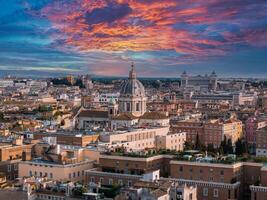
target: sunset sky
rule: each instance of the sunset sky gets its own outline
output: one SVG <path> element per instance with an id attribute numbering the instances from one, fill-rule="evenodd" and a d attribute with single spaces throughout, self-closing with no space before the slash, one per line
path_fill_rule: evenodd
<path id="1" fill-rule="evenodd" d="M 209 73 L 214 70 L 221 76 L 267 77 L 267 0 L 261 0 L 0 0 L 0 72 L 8 70 L 27 73 L 37 72 L 66 73 L 82 74 L 86 73 L 103 76 L 125 76 L 128 72 L 130 64 L 134 60 L 139 76 L 147 77 L 178 77 L 184 70 L 192 74 L 200 74 Z"/>

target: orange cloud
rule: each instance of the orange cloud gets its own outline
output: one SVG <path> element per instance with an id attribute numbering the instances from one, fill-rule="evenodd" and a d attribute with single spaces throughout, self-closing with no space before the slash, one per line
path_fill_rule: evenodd
<path id="1" fill-rule="evenodd" d="M 241 10 L 250 9 L 244 3 L 239 2 L 232 6 L 215 1 L 199 1 L 199 3 L 190 0 L 182 2 L 175 0 L 78 0 L 70 1 L 56 1 L 46 7 L 41 11 L 44 16 L 51 20 L 55 28 L 60 31 L 60 38 L 65 40 L 65 45 L 73 46 L 80 51 L 93 51 L 97 50 L 106 51 L 136 51 L 159 50 L 173 50 L 179 53 L 197 55 L 220 55 L 224 54 L 226 49 L 224 41 L 215 38 L 205 33 L 200 33 L 195 30 L 190 30 L 190 25 L 206 24 L 209 25 L 223 21 L 230 21 L 236 16 L 242 14 Z M 239 19 L 235 20 L 234 24 L 238 24 Z M 244 42 L 253 40 L 247 38 Z M 222 36 L 227 35 L 223 33 L 218 33 Z M 187 27 L 183 27 L 185 23 Z"/>

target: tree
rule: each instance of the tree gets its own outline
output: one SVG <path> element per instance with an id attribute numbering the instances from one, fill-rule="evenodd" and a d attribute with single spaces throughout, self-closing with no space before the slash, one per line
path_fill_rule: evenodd
<path id="1" fill-rule="evenodd" d="M 227 140 L 226 136 L 224 136 L 224 139 L 221 143 L 220 148 L 220 152 L 223 152 L 223 154 L 232 154 L 233 152 L 232 140 L 230 139 Z"/>
<path id="2" fill-rule="evenodd" d="M 242 145 L 243 153 L 248 153 L 249 152 L 248 149 L 248 143 L 245 141 L 243 141 Z"/>
<path id="3" fill-rule="evenodd" d="M 187 150 L 192 150 L 193 148 L 193 144 L 190 142 L 186 141 L 184 144 L 184 149 Z"/>
<path id="4" fill-rule="evenodd" d="M 235 144 L 236 148 L 236 153 L 235 151 L 236 155 L 241 155 L 245 153 L 248 153 L 248 147 L 247 142 L 243 141 L 240 139 L 239 138 Z"/>
<path id="5" fill-rule="evenodd" d="M 215 153 L 216 151 L 216 150 L 213 145 L 214 144 L 208 144 L 207 149 L 208 152 L 211 152 Z"/>
<path id="6" fill-rule="evenodd" d="M 197 133 L 196 138 L 195 149 L 200 150 L 201 146 L 199 138 L 199 136 Z"/>
<path id="7" fill-rule="evenodd" d="M 87 192 L 87 189 L 84 187 L 75 187 L 75 189 L 74 187 L 72 191 L 74 196 L 78 196 L 78 197 L 82 196 L 82 194 Z"/>
<path id="8" fill-rule="evenodd" d="M 243 153 L 243 145 L 241 140 L 239 139 L 238 139 L 235 144 L 236 149 L 235 150 L 236 155 L 242 155 Z"/>
<path id="9" fill-rule="evenodd" d="M 227 154 L 233 154 L 233 150 L 232 141 L 230 138 L 227 140 Z"/>
<path id="10" fill-rule="evenodd" d="M 224 139 L 221 143 L 220 147 L 222 154 L 226 154 L 227 152 L 227 140 L 225 135 L 224 138 Z"/>

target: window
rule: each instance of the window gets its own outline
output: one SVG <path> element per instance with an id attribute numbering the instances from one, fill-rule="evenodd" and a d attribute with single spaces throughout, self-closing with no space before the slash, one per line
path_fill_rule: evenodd
<path id="1" fill-rule="evenodd" d="M 193 200 L 193 194 L 191 192 L 189 195 L 189 200 Z"/>
<path id="2" fill-rule="evenodd" d="M 132 181 L 129 180 L 128 183 L 128 187 L 131 187 L 132 185 Z"/>
<path id="3" fill-rule="evenodd" d="M 234 193 L 235 191 L 235 197 L 237 200 L 238 194 L 237 193 L 237 189 L 235 189 Z"/>
<path id="4" fill-rule="evenodd" d="M 29 176 L 32 176 L 32 171 L 29 171 Z"/>
<path id="5" fill-rule="evenodd" d="M 90 178 L 90 183 L 94 183 L 95 182 L 95 178 L 93 177 Z"/>
<path id="6" fill-rule="evenodd" d="M 42 172 L 40 172 L 40 177 L 42 177 Z"/>
<path id="7" fill-rule="evenodd" d="M 14 170 L 17 171 L 18 169 L 18 164 L 14 164 Z"/>
<path id="8" fill-rule="evenodd" d="M 224 171 L 222 169 L 220 173 L 222 175 L 224 175 Z"/>
<path id="9" fill-rule="evenodd" d="M 119 185 L 123 185 L 123 181 L 120 179 L 119 178 L 118 183 Z"/>
<path id="10" fill-rule="evenodd" d="M 140 103 L 138 103 L 140 102 L 136 103 L 136 111 L 140 111 Z"/>
<path id="11" fill-rule="evenodd" d="M 126 111 L 129 111 L 127 112 L 131 111 L 131 107 L 130 103 L 126 103 Z"/>
<path id="12" fill-rule="evenodd" d="M 52 180 L 53 176 L 53 173 L 50 173 L 50 177 Z"/>
<path id="13" fill-rule="evenodd" d="M 80 171 L 78 171 L 77 174 L 78 178 L 80 175 Z"/>
<path id="14" fill-rule="evenodd" d="M 99 181 L 102 185 L 104 182 L 104 178 L 101 177 L 99 180 Z"/>
<path id="15" fill-rule="evenodd" d="M 219 196 L 218 189 L 214 189 L 213 192 L 213 197 L 218 197 Z"/>
<path id="16" fill-rule="evenodd" d="M 113 185 L 113 179 L 109 179 L 109 185 Z"/>
<path id="17" fill-rule="evenodd" d="M 11 172 L 11 165 L 8 165 L 8 172 Z"/>
<path id="18" fill-rule="evenodd" d="M 76 174 L 77 173 L 73 172 L 73 178 L 75 178 Z"/>
<path id="19" fill-rule="evenodd" d="M 183 172 L 183 166 L 180 166 L 179 171 L 182 172 Z"/>
<path id="20" fill-rule="evenodd" d="M 208 196 L 208 188 L 203 188 L 203 196 Z"/>

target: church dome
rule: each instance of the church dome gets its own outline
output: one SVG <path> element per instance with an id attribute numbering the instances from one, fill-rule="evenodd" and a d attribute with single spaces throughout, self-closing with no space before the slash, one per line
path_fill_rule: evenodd
<path id="1" fill-rule="evenodd" d="M 129 74 L 129 79 L 124 82 L 121 88 L 120 95 L 123 96 L 129 96 L 144 97 L 145 95 L 145 90 L 143 85 L 140 81 L 136 79 L 136 73 L 133 65 L 132 64 L 132 68 Z"/>

